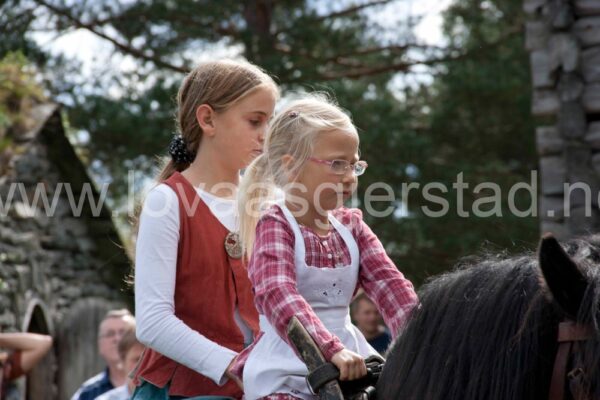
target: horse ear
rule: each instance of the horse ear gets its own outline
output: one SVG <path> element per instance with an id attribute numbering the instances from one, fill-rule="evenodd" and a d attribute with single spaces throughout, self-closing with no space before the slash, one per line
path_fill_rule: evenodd
<path id="1" fill-rule="evenodd" d="M 577 264 L 572 260 L 552 234 L 547 233 L 542 237 L 539 248 L 539 263 L 543 276 L 543 278 L 551 294 L 560 307 L 572 318 L 576 317 L 584 295 L 588 282 Z"/>

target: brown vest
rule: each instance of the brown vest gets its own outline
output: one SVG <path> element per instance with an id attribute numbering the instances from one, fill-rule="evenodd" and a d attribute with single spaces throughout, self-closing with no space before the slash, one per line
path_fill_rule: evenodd
<path id="1" fill-rule="evenodd" d="M 233 318 L 236 305 L 242 318 L 256 335 L 259 329 L 258 314 L 254 306 L 253 296 L 245 265 L 242 260 L 229 257 L 224 246 L 225 237 L 229 232 L 212 213 L 208 207 L 201 199 L 194 188 L 179 172 L 176 172 L 164 182 L 176 192 L 179 200 L 180 220 L 180 232 L 177 261 L 176 284 L 174 297 L 175 315 L 190 327 L 207 338 L 236 352 L 240 352 L 244 346 L 244 338 Z M 137 385 L 140 378 L 162 388 L 169 382 L 169 395 L 190 397 L 204 395 L 218 395 L 242 398 L 242 392 L 232 380 L 220 387 L 208 378 L 151 349 L 146 349 L 135 375 L 135 381 Z"/>

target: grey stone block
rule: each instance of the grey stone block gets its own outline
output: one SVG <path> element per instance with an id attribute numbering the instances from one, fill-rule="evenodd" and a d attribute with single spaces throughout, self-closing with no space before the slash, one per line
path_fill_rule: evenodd
<path id="1" fill-rule="evenodd" d="M 582 60 L 581 71 L 585 82 L 590 83 L 596 82 L 600 82 L 600 46 L 596 46 L 585 50 L 582 53 Z M 598 33 L 600 34 L 600 30 Z"/>
<path id="2" fill-rule="evenodd" d="M 579 102 L 574 101 L 570 102 L 562 103 L 558 116 L 558 127 L 561 134 L 564 138 L 573 139 L 581 138 L 586 135 L 587 125 L 586 115 L 583 108 Z"/>
<path id="3" fill-rule="evenodd" d="M 579 67 L 580 49 L 577 39 L 573 34 L 563 33 L 551 35 L 548 43 L 550 67 L 551 72 L 560 68 L 566 72 L 573 72 Z"/>
<path id="4" fill-rule="evenodd" d="M 577 16 L 589 16 L 600 15 L 600 2 L 597 0 L 574 0 L 574 11 Z"/>
<path id="5" fill-rule="evenodd" d="M 558 91 L 560 99 L 563 102 L 575 101 L 580 99 L 583 93 L 584 88 L 584 84 L 582 80 L 578 74 L 574 73 L 562 73 L 560 76 L 558 86 Z"/>
<path id="6" fill-rule="evenodd" d="M 533 86 L 536 88 L 550 88 L 554 86 L 555 82 L 555 78 L 553 75 L 551 68 L 550 55 L 545 49 L 543 50 L 537 50 L 532 52 L 530 56 L 531 73 Z"/>
<path id="7" fill-rule="evenodd" d="M 566 163 L 564 157 L 560 156 L 548 156 L 540 158 L 541 182 L 541 190 L 544 195 L 557 195 L 563 193 L 564 182 L 566 181 Z"/>
<path id="8" fill-rule="evenodd" d="M 588 143 L 592 149 L 600 149 L 600 122 L 594 122 L 588 125 L 588 130 L 584 139 Z"/>
<path id="9" fill-rule="evenodd" d="M 559 130 L 553 126 L 548 126 L 544 127 L 538 127 L 536 130 L 536 136 L 537 148 L 538 154 L 543 156 L 548 155 L 560 154 L 564 147 L 564 141 L 560 134 Z"/>
<path id="10" fill-rule="evenodd" d="M 600 224 L 600 219 L 597 210 L 583 207 L 577 207 L 570 210 L 570 216 L 565 218 L 565 220 L 569 234 L 573 236 L 584 235 L 597 232 Z"/>
<path id="11" fill-rule="evenodd" d="M 587 113 L 600 113 L 600 83 L 591 83 L 586 85 L 582 98 L 582 102 L 584 109 Z"/>
<path id="12" fill-rule="evenodd" d="M 574 16 L 572 7 L 569 1 L 565 0 L 549 0 L 549 16 L 553 27 L 557 29 L 566 29 L 572 24 L 574 20 Z"/>
<path id="13" fill-rule="evenodd" d="M 573 32 L 583 47 L 590 47 L 596 45 L 600 45 L 600 16 L 594 17 L 582 18 L 578 20 L 574 23 L 572 28 Z"/>
<path id="14" fill-rule="evenodd" d="M 557 92 L 552 90 L 542 89 L 534 90 L 532 101 L 532 113 L 536 116 L 549 116 L 557 114 L 559 110 L 560 104 L 559 98 Z"/>
<path id="15" fill-rule="evenodd" d="M 523 5 L 523 10 L 528 14 L 538 14 L 542 11 L 541 10 L 546 3 L 548 1 L 544 0 L 524 0 Z"/>

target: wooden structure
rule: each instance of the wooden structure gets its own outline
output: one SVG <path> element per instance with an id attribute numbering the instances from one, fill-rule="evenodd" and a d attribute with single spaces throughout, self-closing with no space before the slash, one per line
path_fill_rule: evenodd
<path id="1" fill-rule="evenodd" d="M 38 104 L 19 113 L 19 125 L 0 129 L 0 264 L 0 330 L 5 331 L 26 331 L 50 334 L 54 337 L 54 347 L 41 364 L 19 383 L 24 399 L 40 400 L 68 399 L 83 381 L 101 370 L 104 366 L 97 353 L 97 331 L 99 322 L 108 309 L 130 305 L 132 301 L 123 280 L 130 267 L 130 262 L 112 220 L 109 210 L 103 206 L 93 209 L 89 197 L 77 211 L 80 197 L 85 190 L 98 202 L 99 194 L 66 136 L 59 107 L 54 104 Z M 36 191 L 40 194 L 42 190 L 47 194 L 48 208 L 40 196 L 35 204 Z"/>

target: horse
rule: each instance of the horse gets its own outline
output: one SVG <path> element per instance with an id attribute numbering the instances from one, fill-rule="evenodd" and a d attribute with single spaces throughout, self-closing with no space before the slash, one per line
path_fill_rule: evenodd
<path id="1" fill-rule="evenodd" d="M 531 253 L 512 257 L 488 254 L 459 263 L 454 271 L 439 276 L 426 283 L 419 292 L 420 304 L 413 312 L 402 333 L 395 340 L 387 354 L 386 364 L 377 384 L 377 398 L 381 400 L 507 400 L 567 399 L 582 400 L 600 399 L 600 235 L 578 238 L 562 245 L 551 235 L 547 234 L 541 239 L 537 255 Z"/>

